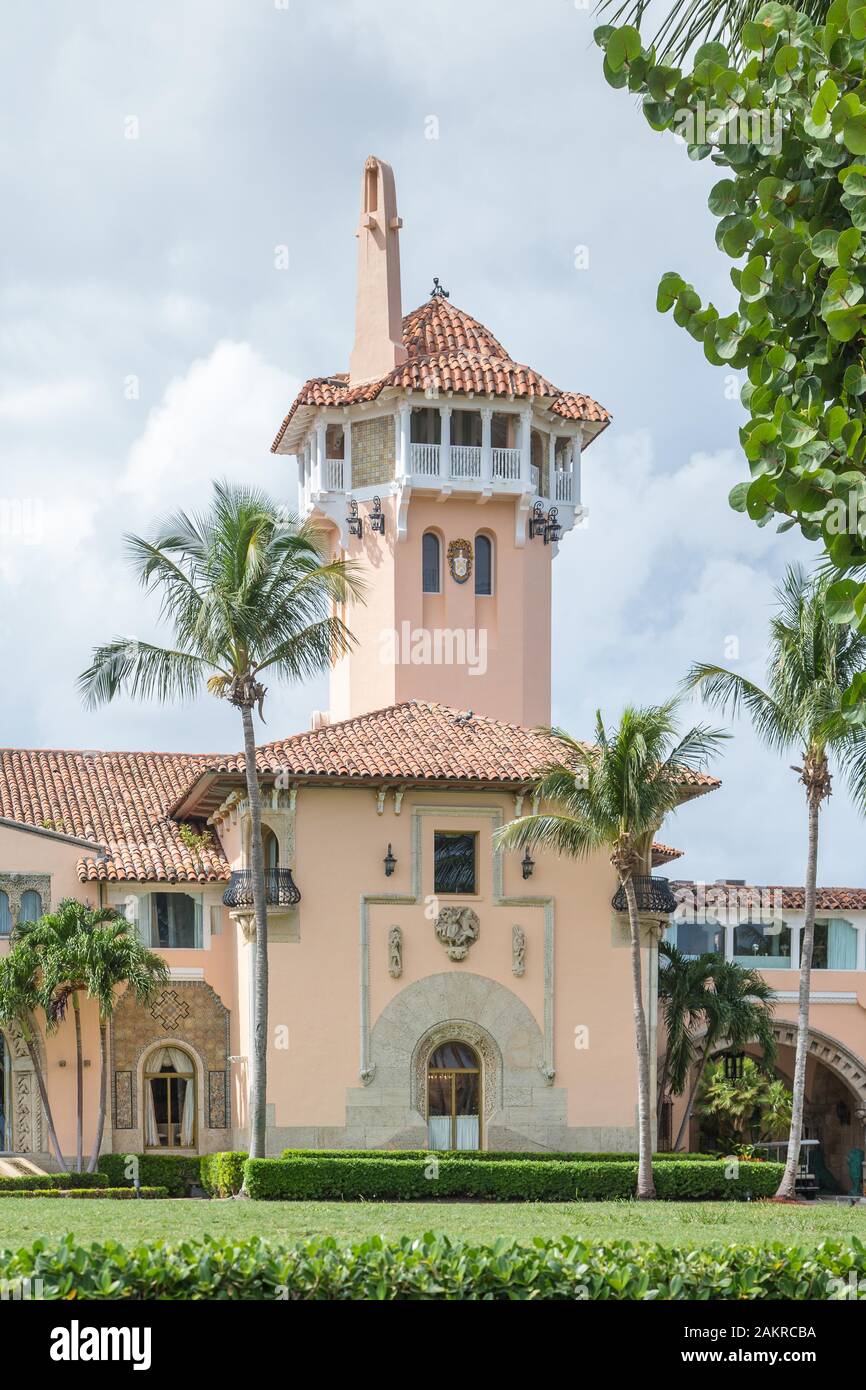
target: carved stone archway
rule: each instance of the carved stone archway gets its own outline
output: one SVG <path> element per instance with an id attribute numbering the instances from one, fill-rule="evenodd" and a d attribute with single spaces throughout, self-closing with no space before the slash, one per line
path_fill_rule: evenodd
<path id="1" fill-rule="evenodd" d="M 486 1123 L 502 1105 L 502 1057 L 498 1044 L 485 1029 L 474 1023 L 463 1020 L 452 1020 L 435 1025 L 425 1033 L 419 1041 L 412 1055 L 410 1079 L 412 1105 L 425 1119 L 427 1112 L 427 1074 L 429 1058 L 438 1047 L 450 1041 L 464 1042 L 473 1048 L 480 1060 L 482 1076 L 482 1113 Z"/>

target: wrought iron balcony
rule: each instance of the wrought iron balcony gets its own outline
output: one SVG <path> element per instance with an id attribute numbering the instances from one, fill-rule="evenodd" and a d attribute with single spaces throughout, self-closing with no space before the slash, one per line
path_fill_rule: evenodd
<path id="1" fill-rule="evenodd" d="M 674 912 L 677 906 L 677 901 L 667 878 L 634 875 L 632 879 L 639 912 L 646 912 L 668 914 Z M 628 906 L 624 888 L 620 885 L 612 900 L 612 907 L 619 912 L 628 912 Z"/>
<path id="2" fill-rule="evenodd" d="M 301 893 L 294 881 L 290 868 L 265 869 L 266 903 L 268 907 L 294 907 L 301 899 Z M 251 870 L 232 871 L 228 886 L 223 895 L 223 904 L 230 908 L 250 908 L 254 907 L 253 892 L 253 876 Z"/>

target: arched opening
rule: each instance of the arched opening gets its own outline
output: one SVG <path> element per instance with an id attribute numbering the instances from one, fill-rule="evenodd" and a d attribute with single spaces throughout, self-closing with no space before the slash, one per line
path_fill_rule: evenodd
<path id="1" fill-rule="evenodd" d="M 273 871 L 279 868 L 279 843 L 276 835 L 270 827 L 262 825 L 262 836 L 265 870 Z"/>
<path id="2" fill-rule="evenodd" d="M 490 537 L 482 533 L 475 537 L 475 594 L 481 596 L 490 596 L 493 592 L 493 546 Z"/>
<path id="3" fill-rule="evenodd" d="M 4 891 L 0 890 L 0 937 L 7 937 L 11 934 L 12 926 L 11 912 L 8 894 Z"/>
<path id="4" fill-rule="evenodd" d="M 43 914 L 42 898 L 39 892 L 35 890 L 27 890 L 22 894 L 18 918 L 19 922 L 34 922 L 39 920 Z"/>
<path id="5" fill-rule="evenodd" d="M 147 1059 L 144 1071 L 144 1113 L 145 1147 L 152 1150 L 179 1149 L 191 1149 L 196 1147 L 196 1123 L 195 1068 L 191 1058 L 182 1048 L 165 1046 L 156 1049 Z"/>
<path id="6" fill-rule="evenodd" d="M 427 1064 L 427 1097 L 428 1147 L 439 1150 L 478 1150 L 481 1142 L 481 1066 L 477 1052 L 466 1042 L 452 1040 L 437 1046 L 430 1055 Z"/>
<path id="7" fill-rule="evenodd" d="M 439 594 L 441 590 L 441 548 L 439 537 L 433 532 L 427 531 L 422 537 L 422 584 L 423 592 L 427 594 Z"/>

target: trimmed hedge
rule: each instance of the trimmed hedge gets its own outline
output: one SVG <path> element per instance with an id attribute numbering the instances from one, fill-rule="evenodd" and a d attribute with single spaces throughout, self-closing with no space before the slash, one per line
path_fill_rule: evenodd
<path id="1" fill-rule="evenodd" d="M 432 1200 L 462 1198 L 501 1201 L 550 1201 L 603 1200 L 634 1197 L 637 1179 L 637 1162 L 569 1162 L 520 1160 L 509 1163 L 436 1161 L 436 1156 L 428 1153 L 423 1160 L 364 1158 L 355 1159 L 315 1157 L 248 1160 L 245 1169 L 246 1189 L 257 1200 Z M 782 1177 L 783 1164 L 764 1162 L 740 1162 L 738 1176 L 730 1178 L 725 1160 L 666 1162 L 660 1159 L 653 1166 L 657 1196 L 669 1200 L 747 1199 L 773 1196 Z"/>
<path id="2" fill-rule="evenodd" d="M 142 1187 L 137 1191 L 129 1187 L 114 1188 L 108 1187 L 65 1189 L 55 1187 L 13 1191 L 1 1195 L 10 1198 L 52 1198 L 134 1200 L 139 1196 L 144 1199 L 159 1199 L 168 1197 L 167 1189 L 158 1187 Z"/>
<path id="3" fill-rule="evenodd" d="M 248 1157 L 247 1152 L 226 1151 L 202 1156 L 200 1162 L 200 1173 L 201 1183 L 211 1196 L 229 1197 L 238 1193 L 243 1186 L 244 1166 Z"/>
<path id="4" fill-rule="evenodd" d="M 283 1159 L 321 1157 L 326 1158 L 414 1160 L 428 1161 L 435 1156 L 441 1161 L 517 1161 L 596 1162 L 600 1161 L 637 1163 L 638 1156 L 635 1152 L 507 1151 L 483 1151 L 477 1150 L 455 1151 L 376 1149 L 359 1150 L 341 1149 L 322 1150 L 310 1149 L 284 1149 L 279 1156 Z M 653 1154 L 653 1161 L 718 1161 L 714 1154 L 675 1152 Z"/>
<path id="5" fill-rule="evenodd" d="M 65 1173 L 48 1173 L 26 1174 L 11 1176 L 0 1176 L 0 1196 L 14 1194 L 36 1189 L 42 1190 L 61 1187 L 65 1190 L 80 1188 L 92 1189 L 108 1187 L 108 1179 L 103 1172 L 89 1173 L 67 1172 Z"/>
<path id="6" fill-rule="evenodd" d="M 105 1177 L 105 1181 L 114 1187 L 133 1187 L 133 1180 L 126 1175 L 130 1157 L 137 1159 L 139 1180 L 142 1185 L 161 1187 L 165 1188 L 169 1196 L 178 1197 L 189 1195 L 191 1188 L 201 1185 L 201 1160 L 199 1156 L 143 1153 L 135 1155 L 117 1154 L 103 1154 L 99 1160 L 99 1170 Z"/>
<path id="7" fill-rule="evenodd" d="M 827 1241 L 809 1251 L 779 1243 L 750 1246 L 729 1244 L 694 1250 L 625 1241 L 538 1240 L 527 1248 L 505 1240 L 484 1248 L 428 1233 L 423 1238 L 387 1243 L 377 1236 L 346 1249 L 330 1237 L 283 1249 L 257 1237 L 248 1240 L 208 1239 L 177 1244 L 145 1243 L 127 1251 L 115 1242 L 82 1247 L 70 1236 L 60 1243 L 36 1242 L 32 1247 L 0 1253 L 0 1280 L 41 1280 L 42 1299 L 145 1300 L 164 1299 L 333 1301 L 360 1300 L 470 1301 L 481 1300 L 821 1300 L 849 1295 L 848 1277 L 866 1278 L 866 1246 L 857 1239 Z"/>

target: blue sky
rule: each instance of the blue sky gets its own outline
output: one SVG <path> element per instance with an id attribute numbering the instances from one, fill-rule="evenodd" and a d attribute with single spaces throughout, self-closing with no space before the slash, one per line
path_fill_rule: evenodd
<path id="1" fill-rule="evenodd" d="M 760 678 L 772 591 L 788 561 L 813 555 L 798 537 L 759 530 L 727 509 L 727 491 L 744 473 L 736 436 L 741 413 L 729 375 L 706 364 L 698 345 L 653 307 L 659 275 L 676 268 L 722 309 L 734 302 L 725 258 L 715 249 L 706 198 L 715 171 L 646 126 L 631 96 L 605 86 L 590 13 L 568 0 L 443 0 L 413 7 L 391 0 L 91 0 L 87 7 L 46 0 L 14 11 L 0 65 L 0 162 L 4 199 L 0 277 L 0 503 L 27 523 L 0 533 L 0 633 L 7 669 L 0 690 L 0 740 L 4 745 L 224 749 L 238 745 L 233 712 L 207 697 L 185 711 L 122 703 L 93 715 L 81 708 L 74 685 L 94 643 L 116 634 L 154 635 L 155 617 L 125 574 L 119 538 L 174 506 L 196 504 L 215 475 L 249 479 L 294 502 L 294 468 L 269 454 L 271 438 L 300 380 L 345 366 L 351 344 L 358 188 L 364 156 L 374 152 L 395 167 L 401 216 L 404 310 L 423 301 L 438 274 L 458 305 L 484 321 L 512 352 L 564 387 L 587 391 L 613 410 L 616 422 L 584 458 L 588 526 L 566 538 L 555 566 L 554 720 L 585 736 L 599 705 L 611 719 L 623 703 L 667 696 L 692 660 L 724 660 L 735 638 L 742 672 Z M 789 761 L 763 753 L 742 725 L 719 766 L 724 789 L 678 813 L 665 837 L 689 851 L 676 873 L 801 882 L 805 847 L 805 807 Z M 839 785 L 824 819 L 821 881 L 861 884 L 862 828 Z M 326 701 L 325 683 L 271 694 L 268 736 L 300 729 Z M 275 268 L 275 247 L 288 247 L 288 270 Z"/>

